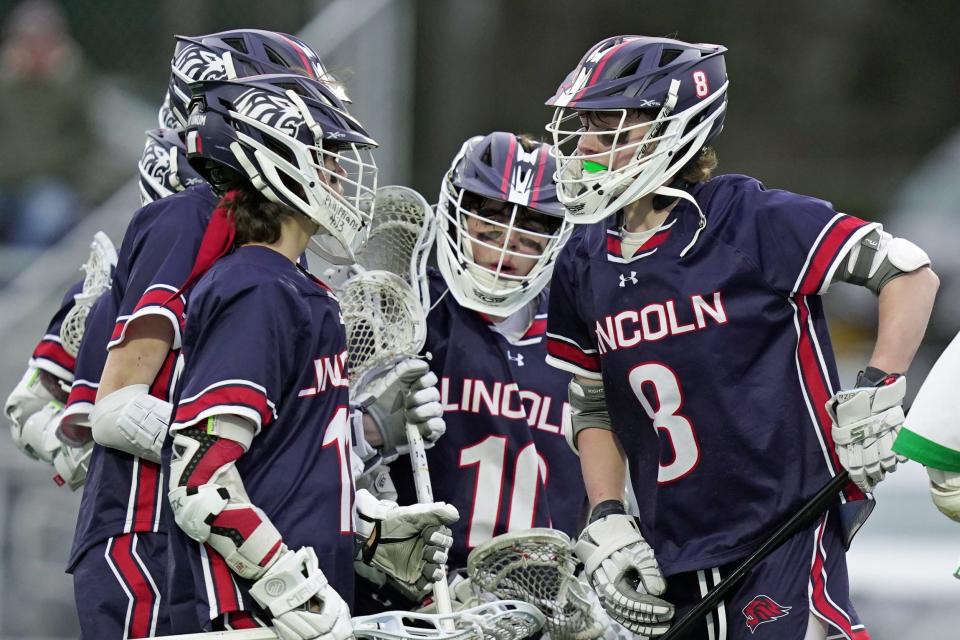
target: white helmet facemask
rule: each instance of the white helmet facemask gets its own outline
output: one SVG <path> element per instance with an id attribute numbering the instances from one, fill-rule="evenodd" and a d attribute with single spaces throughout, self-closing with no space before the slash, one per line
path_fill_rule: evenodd
<path id="1" fill-rule="evenodd" d="M 282 130 L 231 109 L 230 116 L 264 133 L 284 154 L 238 131 L 238 142 L 232 143 L 231 148 L 255 187 L 271 201 L 289 205 L 319 224 L 320 228 L 310 241 L 310 248 L 324 259 L 335 264 L 348 264 L 355 261 L 354 253 L 364 244 L 372 218 L 376 187 L 377 170 L 370 148 L 356 144 L 325 141 L 323 131 L 300 96 L 291 90 L 287 90 L 290 114 L 300 117 L 284 122 Z M 312 134 L 314 144 L 305 144 L 294 136 L 300 126 L 306 126 Z M 247 156 L 251 151 L 263 172 L 259 172 Z M 354 120 L 348 113 L 341 112 L 342 117 Z"/>
<path id="2" fill-rule="evenodd" d="M 455 299 L 464 307 L 499 317 L 509 316 L 536 297 L 549 282 L 556 259 L 573 228 L 565 219 L 558 218 L 555 229 L 540 231 L 524 227 L 531 210 L 514 203 L 506 203 L 502 211 L 507 214 L 496 219 L 482 215 L 464 205 L 464 195 L 470 193 L 454 185 L 449 171 L 444 177 L 437 212 L 441 227 L 437 234 L 438 265 Z M 523 275 L 514 272 L 512 265 L 518 261 L 535 261 L 529 272 Z M 481 247 L 497 258 L 495 262 L 488 260 L 481 264 L 474 253 Z M 484 231 L 471 233 L 470 227 L 480 227 Z"/>
<path id="3" fill-rule="evenodd" d="M 654 192 L 667 184 L 682 167 L 701 150 L 715 122 L 725 111 L 725 102 L 701 120 L 696 120 L 726 94 L 727 83 L 707 98 L 688 109 L 674 113 L 680 80 L 673 80 L 663 106 L 653 119 L 636 122 L 628 109 L 602 110 L 608 122 L 613 118 L 618 124 L 608 127 L 590 127 L 589 122 L 597 112 L 558 107 L 546 129 L 552 134 L 554 142 L 553 151 L 557 161 L 556 181 L 558 198 L 567 210 L 567 218 L 576 224 L 594 223 L 616 213 L 626 205 Z M 630 158 L 621 166 L 611 169 L 617 156 Z M 631 133 L 643 130 L 642 137 L 631 140 Z M 595 144 L 583 146 L 582 141 L 593 137 Z M 582 151 L 584 147 L 600 150 L 589 153 Z"/>

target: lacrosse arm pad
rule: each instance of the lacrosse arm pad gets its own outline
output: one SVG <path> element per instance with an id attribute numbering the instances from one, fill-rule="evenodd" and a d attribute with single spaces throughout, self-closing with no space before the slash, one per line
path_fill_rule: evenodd
<path id="1" fill-rule="evenodd" d="M 612 431 L 611 419 L 608 412 L 604 388 L 602 384 L 583 383 L 574 376 L 568 386 L 568 396 L 571 412 L 571 425 L 569 430 L 565 431 L 567 442 L 572 450 L 579 455 L 577 440 L 580 432 L 588 429 L 597 428 Z"/>
<path id="2" fill-rule="evenodd" d="M 233 572 L 242 577 L 253 580 L 259 579 L 286 550 L 280 533 L 261 510 L 250 503 L 235 463 L 253 441 L 254 425 L 245 419 L 233 415 L 210 418 L 207 428 L 195 425 L 180 429 L 174 433 L 168 498 L 177 524 L 192 539 L 207 544 L 222 556 Z M 218 434 L 230 432 L 232 438 Z"/>

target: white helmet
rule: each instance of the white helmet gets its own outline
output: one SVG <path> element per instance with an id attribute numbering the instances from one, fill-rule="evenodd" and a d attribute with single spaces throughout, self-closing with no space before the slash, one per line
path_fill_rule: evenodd
<path id="1" fill-rule="evenodd" d="M 557 196 L 567 209 L 567 217 L 576 224 L 593 223 L 612 215 L 628 204 L 662 188 L 722 130 L 727 100 L 727 81 L 722 45 L 692 44 L 670 39 L 635 36 L 619 36 L 605 39 L 591 48 L 546 105 L 557 107 L 553 118 L 546 128 L 553 136 L 557 165 Z M 626 153 L 629 160 L 619 167 L 611 168 L 613 156 Z M 646 132 L 633 140 L 628 139 L 633 131 Z"/>
<path id="2" fill-rule="evenodd" d="M 485 136 L 476 136 L 465 142 L 442 181 L 438 205 L 437 255 L 439 268 L 458 304 L 476 311 L 502 317 L 511 315 L 539 294 L 549 281 L 557 257 L 573 228 L 564 218 L 564 211 L 558 200 L 552 177 L 556 165 L 549 145 L 505 132 L 495 132 Z M 532 268 L 525 274 L 518 273 L 512 265 L 519 260 L 535 260 Z M 470 233 L 470 226 L 482 225 L 486 231 Z M 498 211 L 495 219 L 484 213 L 484 208 Z M 481 261 L 476 254 L 481 251 L 486 255 Z"/>
<path id="3" fill-rule="evenodd" d="M 377 146 L 332 90 L 324 83 L 295 75 L 268 75 L 235 80 L 194 83 L 195 107 L 188 121 L 186 132 L 187 155 L 191 165 L 221 191 L 237 180 L 247 180 L 269 200 L 289 206 L 320 224 L 320 233 L 311 239 L 311 248 L 326 260 L 338 264 L 355 262 L 354 254 L 365 242 L 373 212 L 377 170 L 370 151 Z M 336 170 L 329 168 L 327 160 L 336 166 Z"/>

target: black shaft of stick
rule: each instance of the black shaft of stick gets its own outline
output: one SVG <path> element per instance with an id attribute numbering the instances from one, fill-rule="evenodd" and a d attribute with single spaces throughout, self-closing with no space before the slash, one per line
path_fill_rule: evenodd
<path id="1" fill-rule="evenodd" d="M 661 636 L 661 640 L 673 640 L 677 638 L 696 621 L 701 620 L 759 563 L 789 538 L 826 510 L 836 499 L 837 495 L 850 480 L 847 471 L 842 471 L 829 482 L 797 512 L 782 525 L 751 555 L 745 560 L 678 621 L 674 623 L 666 634 Z"/>

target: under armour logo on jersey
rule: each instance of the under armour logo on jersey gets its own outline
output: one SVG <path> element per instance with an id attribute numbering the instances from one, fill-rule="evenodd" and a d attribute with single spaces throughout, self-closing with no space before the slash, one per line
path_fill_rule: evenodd
<path id="1" fill-rule="evenodd" d="M 760 624 L 774 621 L 787 615 L 792 607 L 786 607 L 782 606 L 766 595 L 758 595 L 751 600 L 743 609 L 742 611 L 746 618 L 746 625 L 752 634 Z"/>
<path id="2" fill-rule="evenodd" d="M 626 283 L 629 282 L 635 285 L 638 284 L 638 280 L 636 277 L 636 271 L 631 271 L 629 276 L 625 276 L 622 274 L 619 275 L 620 282 L 619 283 L 619 287 L 622 288 L 626 287 Z"/>
<path id="3" fill-rule="evenodd" d="M 508 359 L 517 363 L 517 366 L 520 367 L 524 366 L 524 357 L 522 353 L 518 353 L 515 357 L 508 350 Z"/>
<path id="4" fill-rule="evenodd" d="M 174 64 L 175 68 L 186 76 L 191 81 L 227 79 L 228 75 L 224 62 L 219 56 L 212 52 L 204 50 L 194 45 L 188 45 L 177 54 Z"/>
<path id="5" fill-rule="evenodd" d="M 296 138 L 300 125 L 304 122 L 302 114 L 292 102 L 282 97 L 272 95 L 258 89 L 251 89 L 240 96 L 235 105 L 238 112 L 273 128 L 283 131 L 291 136 Z"/>

